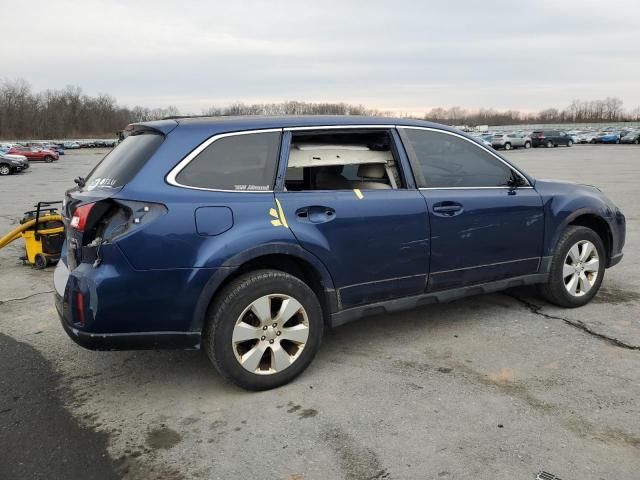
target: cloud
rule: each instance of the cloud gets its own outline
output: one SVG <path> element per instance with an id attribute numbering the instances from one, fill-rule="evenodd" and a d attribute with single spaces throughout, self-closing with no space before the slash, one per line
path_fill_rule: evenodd
<path id="1" fill-rule="evenodd" d="M 197 113 L 213 104 L 224 105 L 236 101 L 265 102 L 295 99 L 309 101 L 344 101 L 398 111 L 422 111 L 434 106 L 496 107 L 535 110 L 551 106 L 565 107 L 573 98 L 621 97 L 628 108 L 640 105 L 640 92 L 637 87 L 640 68 L 636 53 L 640 35 L 636 19 L 640 17 L 640 2 L 629 0 L 610 5 L 592 1 L 477 2 L 460 0 L 456 2 L 384 1 L 240 1 L 230 2 L 176 1 L 40 1 L 20 2 L 1 0 L 3 17 L 27 20 L 4 22 L 0 56 L 3 60 L 1 77 L 27 79 L 36 89 L 61 88 L 68 84 L 79 85 L 89 93 L 112 93 L 122 104 L 152 106 L 177 105 L 181 110 Z"/>

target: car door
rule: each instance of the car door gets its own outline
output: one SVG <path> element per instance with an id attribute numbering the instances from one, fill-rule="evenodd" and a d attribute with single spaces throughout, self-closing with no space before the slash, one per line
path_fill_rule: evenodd
<path id="1" fill-rule="evenodd" d="M 425 200 L 412 182 L 408 183 L 402 172 L 409 169 L 406 156 L 400 154 L 395 145 L 396 132 L 389 128 L 377 131 L 389 136 L 399 174 L 404 179 L 396 188 L 378 189 L 363 187 L 354 189 L 346 183 L 334 189 L 304 189 L 297 191 L 285 189 L 282 180 L 276 188 L 275 196 L 287 224 L 303 248 L 315 255 L 327 268 L 333 279 L 342 309 L 405 296 L 423 293 L 426 284 L 428 264 L 429 223 Z M 291 141 L 285 137 L 282 150 L 280 177 L 285 176 Z M 320 134 L 316 141 L 323 141 Z"/>
<path id="2" fill-rule="evenodd" d="M 565 132 L 558 132 L 557 131 L 558 135 L 556 138 L 556 142 L 554 143 L 561 145 L 568 145 L 569 139 L 569 135 Z"/>
<path id="3" fill-rule="evenodd" d="M 522 137 L 518 135 L 514 134 L 512 134 L 508 135 L 513 147 L 516 148 L 523 146 L 524 143 Z"/>
<path id="4" fill-rule="evenodd" d="M 537 273 L 542 252 L 544 218 L 542 200 L 524 176 L 497 155 L 456 133 L 433 129 L 402 126 L 399 131 L 413 168 L 417 183 L 427 202 L 430 216 L 431 240 L 430 273 L 427 290 L 432 291 L 459 287 Z"/>

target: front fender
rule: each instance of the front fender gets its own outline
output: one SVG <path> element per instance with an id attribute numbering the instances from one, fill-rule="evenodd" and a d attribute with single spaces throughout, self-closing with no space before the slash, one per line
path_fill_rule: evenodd
<path id="1" fill-rule="evenodd" d="M 551 256 L 560 237 L 567 226 L 583 215 L 593 215 L 605 221 L 612 236 L 613 242 L 612 249 L 615 254 L 615 246 L 620 244 L 620 236 L 625 237 L 617 220 L 618 209 L 601 191 L 594 187 L 565 182 L 538 180 L 534 186 L 542 197 L 545 216 L 545 236 L 543 252 L 543 256 Z"/>

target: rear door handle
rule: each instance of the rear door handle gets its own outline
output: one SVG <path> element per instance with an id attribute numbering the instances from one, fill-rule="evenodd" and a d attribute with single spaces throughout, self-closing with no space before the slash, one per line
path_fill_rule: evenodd
<path id="1" fill-rule="evenodd" d="M 435 215 L 446 217 L 456 216 L 463 212 L 463 206 L 456 202 L 447 201 L 443 202 L 440 202 L 433 205 L 432 210 Z"/>
<path id="2" fill-rule="evenodd" d="M 309 206 L 307 207 L 303 207 L 296 210 L 296 215 L 299 220 L 303 221 L 307 221 L 313 223 L 323 223 L 332 220 L 336 217 L 336 213 L 334 209 L 330 207 L 322 206 Z"/>

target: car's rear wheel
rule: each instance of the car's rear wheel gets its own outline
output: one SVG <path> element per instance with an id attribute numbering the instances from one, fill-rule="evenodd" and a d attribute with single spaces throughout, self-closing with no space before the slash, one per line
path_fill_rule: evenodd
<path id="1" fill-rule="evenodd" d="M 603 279 L 606 260 L 604 243 L 598 234 L 589 228 L 580 226 L 569 226 L 558 242 L 552 261 L 549 282 L 541 286 L 540 291 L 544 298 L 554 304 L 565 307 L 578 307 L 586 304 L 597 294 Z"/>
<path id="2" fill-rule="evenodd" d="M 524 143 L 524 148 L 527 149 L 531 148 L 531 143 L 528 141 Z"/>
<path id="3" fill-rule="evenodd" d="M 47 163 L 51 163 L 53 161 L 53 157 L 49 156 L 45 156 L 44 159 L 45 162 Z"/>
<path id="4" fill-rule="evenodd" d="M 553 142 L 549 140 L 549 141 L 546 142 L 546 148 L 550 148 L 554 146 Z"/>
<path id="5" fill-rule="evenodd" d="M 204 334 L 204 345 L 211 361 L 223 377 L 246 389 L 253 390 L 266 390 L 286 384 L 301 373 L 311 362 L 319 348 L 323 331 L 323 317 L 321 307 L 313 290 L 298 278 L 278 270 L 259 270 L 241 276 L 232 282 L 218 295 L 211 306 L 208 321 Z"/>
<path id="6" fill-rule="evenodd" d="M 573 141 L 571 140 L 570 139 L 567 143 L 567 147 L 571 147 L 573 145 Z"/>
<path id="7" fill-rule="evenodd" d="M 511 150 L 512 147 L 510 143 L 505 143 L 504 148 L 506 150 Z"/>
<path id="8" fill-rule="evenodd" d="M 1 164 L 3 165 L 0 165 L 0 175 L 3 176 L 9 175 L 11 172 L 11 170 L 9 166 L 5 164 Z"/>

